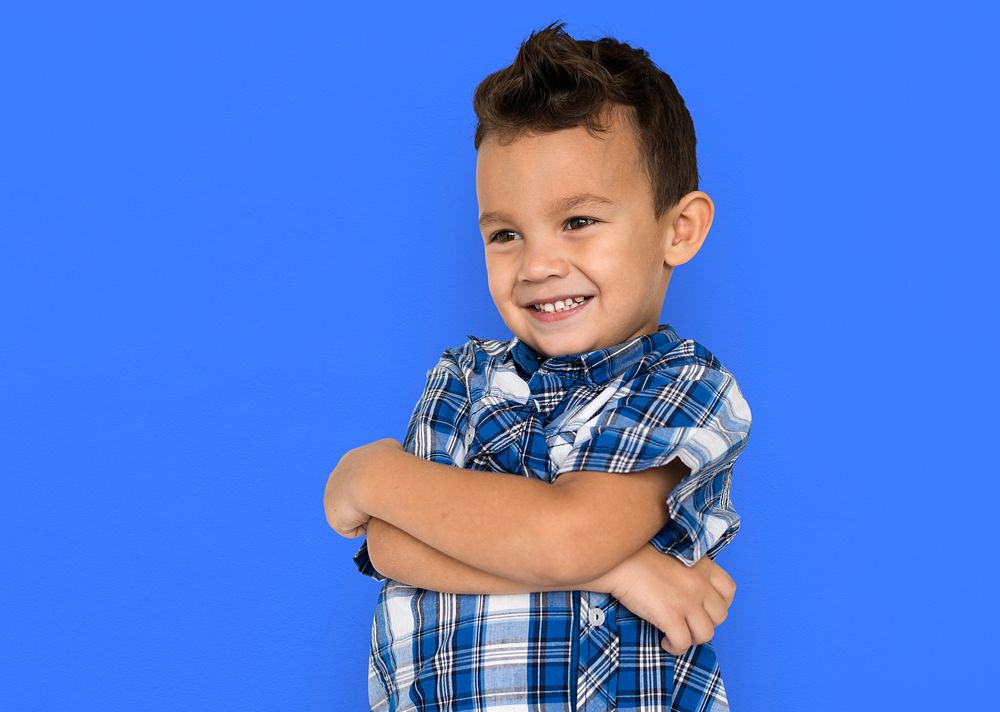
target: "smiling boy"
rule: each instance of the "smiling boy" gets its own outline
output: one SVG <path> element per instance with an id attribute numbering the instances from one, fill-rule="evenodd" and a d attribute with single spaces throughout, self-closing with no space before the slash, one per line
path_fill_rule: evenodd
<path id="1" fill-rule="evenodd" d="M 484 210 L 479 225 L 484 234 L 489 291 L 504 321 L 515 335 L 543 355 L 569 354 L 595 350 L 655 332 L 673 267 L 688 261 L 698 251 L 712 221 L 714 203 L 701 191 L 690 192 L 669 212 L 654 220 L 647 179 L 637 167 L 642 166 L 641 150 L 627 112 L 616 106 L 608 132 L 601 138 L 590 136 L 585 127 L 573 127 L 554 132 L 524 136 L 506 146 L 488 134 L 479 146 L 476 191 Z M 557 301 L 573 297 L 586 299 L 567 313 Z M 549 304 L 542 312 L 535 306 Z"/>
<path id="2" fill-rule="evenodd" d="M 368 535 L 354 558 L 361 572 L 383 582 L 373 622 L 368 693 L 372 710 L 727 710 L 728 701 L 710 636 L 725 616 L 736 585 L 711 559 L 735 536 L 740 524 L 729 497 L 732 468 L 750 433 L 750 411 L 732 375 L 708 349 L 658 321 L 673 270 L 697 254 L 712 223 L 714 204 L 698 187 L 693 123 L 672 81 L 640 51 L 614 40 L 578 41 L 566 35 L 560 22 L 529 36 L 512 65 L 487 77 L 476 90 L 477 192 L 490 295 L 513 337 L 510 341 L 475 338 L 445 351 L 427 379 L 401 445 L 386 439 L 348 452 L 329 478 L 325 499 L 328 522 L 344 536 Z"/>

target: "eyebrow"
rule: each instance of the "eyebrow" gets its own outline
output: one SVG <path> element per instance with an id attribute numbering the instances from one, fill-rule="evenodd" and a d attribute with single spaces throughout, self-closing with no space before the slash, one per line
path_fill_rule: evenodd
<path id="1" fill-rule="evenodd" d="M 611 206 L 615 205 L 614 201 L 606 197 L 588 193 L 577 193 L 553 201 L 550 206 L 550 213 L 562 213 L 585 205 L 594 206 Z M 484 226 L 491 223 L 509 221 L 509 219 L 503 212 L 491 211 L 482 214 L 479 219 L 479 225 Z"/>

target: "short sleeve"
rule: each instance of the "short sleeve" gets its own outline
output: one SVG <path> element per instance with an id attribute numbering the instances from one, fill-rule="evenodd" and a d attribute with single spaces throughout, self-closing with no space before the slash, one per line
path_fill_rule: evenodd
<path id="1" fill-rule="evenodd" d="M 555 472 L 555 476 L 571 471 L 636 472 L 667 464 L 678 457 L 691 471 L 666 498 L 671 520 L 649 542 L 663 553 L 672 554 L 692 567 L 703 555 L 714 555 L 733 538 L 739 527 L 739 516 L 731 506 L 730 491 L 733 465 L 749 439 L 751 412 L 731 372 L 703 365 L 688 365 L 678 368 L 665 368 L 640 375 L 623 385 L 598 413 L 577 429 L 573 443 Z"/>
<path id="2" fill-rule="evenodd" d="M 468 416 L 468 392 L 459 364 L 449 348 L 444 352 L 435 366 L 427 371 L 424 389 L 412 412 L 402 444 L 405 451 L 431 461 L 454 466 L 464 458 L 465 444 L 462 436 Z M 374 568 L 368 556 L 367 535 L 353 558 L 358 569 L 361 573 L 378 581 L 386 581 L 385 577 Z"/>
<path id="3" fill-rule="evenodd" d="M 372 564 L 368 553 L 367 540 L 366 536 L 359 549 L 355 554 L 353 558 L 356 566 L 361 573 L 380 582 L 387 580 L 387 578 L 376 570 Z"/>

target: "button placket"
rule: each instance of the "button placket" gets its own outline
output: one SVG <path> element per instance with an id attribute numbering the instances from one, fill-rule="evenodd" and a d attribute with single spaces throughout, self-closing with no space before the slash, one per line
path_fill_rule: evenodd
<path id="1" fill-rule="evenodd" d="M 577 704 L 576 709 L 580 712 L 612 712 L 617 709 L 617 698 L 620 655 L 620 643 L 616 620 L 606 618 L 613 605 L 608 596 L 591 592 L 582 592 L 581 600 L 584 625 L 581 631 Z M 601 607 L 602 603 L 609 605 L 609 611 Z"/>

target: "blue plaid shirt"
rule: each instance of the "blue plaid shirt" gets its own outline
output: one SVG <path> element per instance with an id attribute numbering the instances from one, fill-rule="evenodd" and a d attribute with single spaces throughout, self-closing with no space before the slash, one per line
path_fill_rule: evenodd
<path id="1" fill-rule="evenodd" d="M 467 469 L 519 474 L 551 483 L 564 472 L 587 470 L 622 473 L 641 471 L 680 458 L 692 471 L 668 496 L 670 520 L 649 543 L 690 566 L 703 556 L 714 557 L 736 534 L 741 522 L 730 501 L 731 468 L 748 440 L 752 414 L 731 373 L 700 343 L 679 337 L 669 324 L 660 324 L 657 331 L 604 349 L 543 359 L 524 342 L 476 339 L 444 351 L 437 365 L 427 372 L 425 389 L 412 414 L 403 443 L 404 450 L 428 460 Z M 604 592 L 556 591 L 509 594 L 458 594 L 415 588 L 382 576 L 371 564 L 365 540 L 353 558 L 360 572 L 383 583 L 373 621 L 369 666 L 369 695 L 371 710 L 552 712 L 622 710 L 720 711 L 730 709 L 712 643 L 696 644 L 677 657 L 660 648 L 661 632 Z"/>

